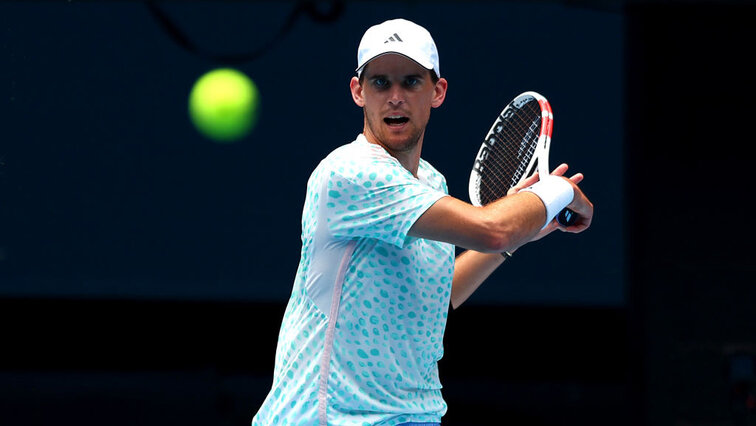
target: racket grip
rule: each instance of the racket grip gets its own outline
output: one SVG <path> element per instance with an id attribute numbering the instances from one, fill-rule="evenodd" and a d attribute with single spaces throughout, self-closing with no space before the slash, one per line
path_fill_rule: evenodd
<path id="1" fill-rule="evenodd" d="M 571 210 L 565 207 L 557 216 L 557 220 L 560 225 L 565 226 L 570 226 L 574 223 L 578 216 Z"/>

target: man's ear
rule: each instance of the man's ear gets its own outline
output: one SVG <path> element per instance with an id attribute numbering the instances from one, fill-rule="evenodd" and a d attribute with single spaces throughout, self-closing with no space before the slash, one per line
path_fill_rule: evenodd
<path id="1" fill-rule="evenodd" d="M 357 76 L 353 76 L 350 82 L 350 88 L 353 100 L 357 106 L 364 108 L 365 104 L 361 85 Z"/>
<path id="2" fill-rule="evenodd" d="M 439 107 L 444 102 L 448 86 L 447 80 L 441 77 L 436 83 L 434 89 L 434 94 L 431 106 L 435 108 Z"/>

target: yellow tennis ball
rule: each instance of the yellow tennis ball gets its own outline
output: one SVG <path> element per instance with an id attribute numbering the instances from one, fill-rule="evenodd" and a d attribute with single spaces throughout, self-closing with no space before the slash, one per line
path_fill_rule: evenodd
<path id="1" fill-rule="evenodd" d="M 215 141 L 222 142 L 233 142 L 247 135 L 254 126 L 257 120 L 259 103 L 259 92 L 253 81 L 243 73 L 231 68 L 220 68 L 208 72 L 200 77 L 195 83 L 191 90 L 189 98 L 189 115 L 196 128 L 205 136 Z"/>

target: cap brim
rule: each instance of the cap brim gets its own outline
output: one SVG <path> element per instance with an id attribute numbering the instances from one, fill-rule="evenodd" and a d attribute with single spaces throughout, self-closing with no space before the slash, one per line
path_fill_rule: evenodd
<path id="1" fill-rule="evenodd" d="M 415 59 L 408 54 L 398 51 L 385 51 L 387 52 L 382 52 L 373 56 L 365 61 L 362 65 L 355 69 L 355 72 L 359 75 L 366 65 L 375 59 L 382 56 L 389 54 L 396 54 L 404 57 L 411 60 L 419 65 L 424 68 L 430 71 L 434 69 L 432 64 L 425 64 Z"/>

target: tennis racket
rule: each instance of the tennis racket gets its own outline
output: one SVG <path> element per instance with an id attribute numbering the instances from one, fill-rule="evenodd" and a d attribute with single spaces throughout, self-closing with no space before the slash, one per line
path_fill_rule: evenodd
<path id="1" fill-rule="evenodd" d="M 474 163 L 469 182 L 469 194 L 472 204 L 479 206 L 484 206 L 505 196 L 508 190 L 530 176 L 537 170 L 540 177 L 549 175 L 548 157 L 553 127 L 553 114 L 547 99 L 538 93 L 530 91 L 519 95 L 506 106 L 491 127 L 480 148 Z M 557 216 L 557 221 L 564 226 L 570 226 L 575 222 L 576 216 L 571 210 L 565 208 Z"/>

